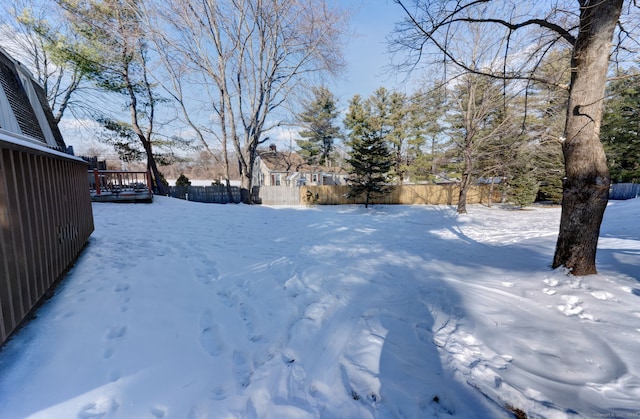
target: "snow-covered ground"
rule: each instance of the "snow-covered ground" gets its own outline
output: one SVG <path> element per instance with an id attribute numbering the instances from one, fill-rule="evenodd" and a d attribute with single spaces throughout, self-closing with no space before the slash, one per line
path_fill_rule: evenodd
<path id="1" fill-rule="evenodd" d="M 512 418 L 505 405 L 526 413 L 529 418 L 599 417 L 634 417 L 640 408 L 640 199 L 611 203 L 605 215 L 598 254 L 599 275 L 578 278 L 550 268 L 561 209 L 539 207 L 522 211 L 471 206 L 468 215 L 460 216 L 447 206 L 392 206 L 272 207 L 201 204 L 156 196 L 154 204 L 93 204 L 96 228 L 88 246 L 55 295 L 0 353 L 0 418 L 447 418 Z"/>

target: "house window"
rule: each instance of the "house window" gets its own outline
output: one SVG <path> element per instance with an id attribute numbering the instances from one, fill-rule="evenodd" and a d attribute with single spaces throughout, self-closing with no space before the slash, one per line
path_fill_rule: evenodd
<path id="1" fill-rule="evenodd" d="M 317 183 L 318 181 L 318 175 L 315 173 L 313 173 L 312 176 L 312 182 Z"/>
<path id="2" fill-rule="evenodd" d="M 274 183 L 272 183 L 276 186 L 280 186 L 281 184 L 281 175 L 282 174 L 278 173 L 273 175 L 272 174 Z"/>

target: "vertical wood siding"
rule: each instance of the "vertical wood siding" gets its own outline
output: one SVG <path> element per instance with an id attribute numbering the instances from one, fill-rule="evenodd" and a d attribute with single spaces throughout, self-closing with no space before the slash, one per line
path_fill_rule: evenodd
<path id="1" fill-rule="evenodd" d="M 459 195 L 459 186 L 455 185 L 395 185 L 389 194 L 379 197 L 373 198 L 370 203 L 374 204 L 433 205 L 457 205 Z M 348 198 L 349 187 L 341 184 L 336 186 L 304 186 L 299 188 L 300 198 L 300 203 L 306 203 L 322 205 L 364 204 L 365 200 L 364 196 Z M 487 186 L 472 186 L 468 192 L 467 199 L 468 204 L 500 202 L 501 197 L 497 191 L 493 191 Z"/>
<path id="2" fill-rule="evenodd" d="M 74 262 L 94 229 L 86 163 L 79 160 L 15 145 L 0 140 L 0 344 L 5 341 L 54 284 Z"/>

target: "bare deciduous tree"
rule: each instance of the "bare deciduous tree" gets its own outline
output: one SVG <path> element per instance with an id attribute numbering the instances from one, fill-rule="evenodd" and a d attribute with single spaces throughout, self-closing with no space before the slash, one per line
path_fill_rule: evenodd
<path id="1" fill-rule="evenodd" d="M 156 26 L 167 35 L 164 54 L 176 54 L 187 66 L 193 87 L 197 82 L 199 96 L 207 97 L 210 114 L 216 121 L 215 133 L 223 144 L 232 144 L 238 158 L 244 192 L 243 201 L 249 204 L 253 178 L 253 168 L 258 146 L 266 141 L 265 133 L 281 123 L 276 113 L 285 103 L 295 89 L 302 87 L 314 75 L 338 70 L 342 64 L 341 45 L 342 29 L 346 16 L 341 10 L 331 8 L 325 0 L 240 0 L 231 2 L 179 0 L 171 0 L 155 16 Z"/>
<path id="2" fill-rule="evenodd" d="M 157 192 L 163 196 L 165 187 L 154 155 L 153 148 L 157 119 L 156 110 L 160 99 L 150 78 L 149 57 L 149 50 L 140 19 L 140 2 L 131 2 L 127 0 L 94 0 L 88 1 L 66 0 L 54 0 L 64 11 L 64 16 L 76 41 L 72 42 L 54 33 L 48 33 L 49 39 L 58 40 L 61 46 L 57 51 L 62 56 L 102 91 L 121 95 L 125 100 L 131 123 L 126 124 L 104 115 L 104 109 L 99 111 L 98 121 L 108 130 L 118 132 L 124 129 L 130 131 L 143 147 L 147 160 L 147 169 L 152 173 L 152 181 Z"/>
<path id="3" fill-rule="evenodd" d="M 552 267 L 565 266 L 575 275 L 596 274 L 595 258 L 599 231 L 608 198 L 610 180 L 603 148 L 599 138 L 601 116 L 608 67 L 612 53 L 617 57 L 626 51 L 623 44 L 632 36 L 621 22 L 624 0 L 577 1 L 561 0 L 552 4 L 537 2 L 522 3 L 510 0 L 477 0 L 455 1 L 393 0 L 406 11 L 406 20 L 398 26 L 395 36 L 397 50 L 411 51 L 409 64 L 415 64 L 426 58 L 432 46 L 444 61 L 466 71 L 486 73 L 491 77 L 553 83 L 538 76 L 536 70 L 546 53 L 568 45 L 572 49 L 569 94 L 563 140 L 563 151 L 565 163 L 565 178 L 563 188 L 563 205 L 559 235 Z M 494 47 L 504 56 L 502 68 L 491 67 L 491 71 L 480 70 L 467 62 L 465 56 L 455 54 L 454 41 L 473 26 L 502 35 Z M 628 2 L 627 15 L 638 10 L 635 2 Z M 617 27 L 619 44 L 613 50 L 612 43 Z"/>
<path id="4" fill-rule="evenodd" d="M 457 213 L 466 213 L 467 194 L 469 189 L 478 178 L 479 161 L 483 146 L 492 137 L 498 136 L 507 121 L 506 115 L 503 111 L 503 97 L 499 87 L 495 85 L 494 81 L 481 75 L 468 73 L 460 77 L 451 101 L 455 106 L 452 117 L 452 139 L 455 146 L 462 158 L 462 176 L 457 209 Z"/>
<path id="5" fill-rule="evenodd" d="M 62 58 L 56 55 L 55 47 L 45 34 L 60 31 L 59 27 L 54 25 L 60 25 L 64 23 L 50 18 L 56 14 L 50 3 L 45 2 L 37 3 L 27 0 L 12 0 L 3 4 L 3 11 L 1 21 L 3 36 L 7 42 L 3 42 L 3 47 L 13 56 L 20 60 L 35 76 L 44 89 L 50 107 L 54 115 L 55 122 L 59 123 L 67 110 L 73 113 L 81 106 L 78 102 L 74 103 L 72 99 L 74 95 L 78 93 L 86 79 L 78 69 L 69 65 Z"/>

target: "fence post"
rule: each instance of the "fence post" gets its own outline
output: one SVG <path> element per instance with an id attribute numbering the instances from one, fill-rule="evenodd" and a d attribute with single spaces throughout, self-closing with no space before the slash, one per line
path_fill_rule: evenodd
<path id="1" fill-rule="evenodd" d="M 94 178 L 95 184 L 96 194 L 99 195 L 101 194 L 100 183 L 100 177 L 98 172 L 98 168 L 93 170 L 94 174 Z"/>

